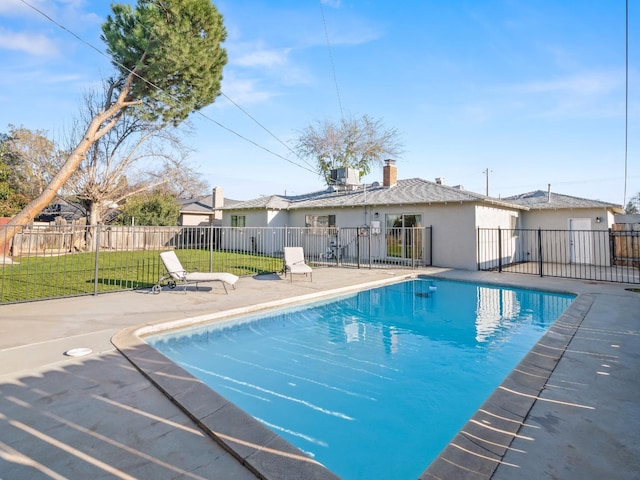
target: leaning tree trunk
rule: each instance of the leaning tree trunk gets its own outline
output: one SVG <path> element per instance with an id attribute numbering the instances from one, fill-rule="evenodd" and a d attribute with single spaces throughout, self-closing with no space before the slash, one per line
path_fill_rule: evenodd
<path id="1" fill-rule="evenodd" d="M 4 250 L 6 245 L 10 245 L 12 239 L 18 231 L 18 227 L 29 224 L 37 214 L 43 210 L 55 197 L 58 191 L 78 167 L 84 156 L 91 144 L 88 136 L 85 136 L 80 143 L 68 158 L 63 166 L 41 193 L 27 205 L 6 224 L 0 228 L 0 251 Z"/>
<path id="2" fill-rule="evenodd" d="M 39 196 L 34 199 L 5 225 L 0 227 L 0 251 L 4 251 L 5 245 L 9 244 L 18 230 L 18 226 L 26 225 L 55 198 L 59 190 L 77 169 L 90 147 L 114 126 L 127 106 L 138 104 L 141 101 L 126 101 L 133 75 L 133 72 L 128 78 L 125 86 L 120 93 L 117 100 L 104 110 L 98 113 L 89 124 L 82 139 L 69 156 L 59 171 L 52 179 Z"/>

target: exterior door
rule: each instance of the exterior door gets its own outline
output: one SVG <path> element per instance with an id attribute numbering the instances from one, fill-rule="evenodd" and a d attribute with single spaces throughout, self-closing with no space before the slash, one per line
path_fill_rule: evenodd
<path id="1" fill-rule="evenodd" d="M 591 264 L 591 218 L 578 218 L 576 219 L 569 219 L 570 263 Z"/>
<path id="2" fill-rule="evenodd" d="M 416 227 L 421 227 L 421 215 L 407 214 L 400 214 L 396 215 L 386 215 L 387 233 L 387 256 L 411 259 L 422 259 L 422 230 Z"/>

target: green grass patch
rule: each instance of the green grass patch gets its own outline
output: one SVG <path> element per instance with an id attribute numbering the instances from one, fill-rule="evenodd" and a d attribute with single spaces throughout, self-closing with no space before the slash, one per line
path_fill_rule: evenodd
<path id="1" fill-rule="evenodd" d="M 159 257 L 160 251 L 144 251 L 118 252 L 101 251 L 97 254 L 93 252 L 41 257 L 24 257 L 14 259 L 15 264 L 0 264 L 0 303 L 10 303 L 121 290 L 152 287 L 165 272 Z M 227 272 L 242 276 L 261 274 L 281 271 L 283 259 L 244 253 L 200 250 L 175 250 L 183 266 L 187 271 L 218 272 Z"/>

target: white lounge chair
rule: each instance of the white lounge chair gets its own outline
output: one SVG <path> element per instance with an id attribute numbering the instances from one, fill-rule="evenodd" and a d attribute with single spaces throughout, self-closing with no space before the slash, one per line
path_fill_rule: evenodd
<path id="1" fill-rule="evenodd" d="M 310 281 L 312 281 L 312 269 L 305 263 L 304 256 L 304 252 L 302 247 L 284 247 L 284 255 L 285 267 L 284 272 L 286 278 L 287 271 L 289 271 L 291 275 L 291 282 L 293 278 L 293 274 L 303 274 L 305 275 L 309 274 Z"/>
<path id="2" fill-rule="evenodd" d="M 227 285 L 232 286 L 235 290 L 235 284 L 239 277 L 230 273 L 216 272 L 187 272 L 182 266 L 180 261 L 174 251 L 160 252 L 161 259 L 168 273 L 160 278 L 157 284 L 152 287 L 152 292 L 156 294 L 160 293 L 162 289 L 162 283 L 168 281 L 169 288 L 174 288 L 179 284 L 184 285 L 184 290 L 186 293 L 186 285 L 194 282 L 198 290 L 198 283 L 218 281 L 223 285 L 225 291 L 228 295 Z"/>

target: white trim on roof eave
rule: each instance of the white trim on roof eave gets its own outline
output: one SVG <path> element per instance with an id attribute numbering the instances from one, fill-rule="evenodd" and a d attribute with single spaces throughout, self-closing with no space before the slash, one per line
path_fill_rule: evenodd
<path id="1" fill-rule="evenodd" d="M 287 208 L 283 208 L 261 207 L 249 207 L 237 208 L 229 207 L 231 208 L 221 209 L 219 210 L 232 211 L 284 211 L 289 209 Z"/>
<path id="2" fill-rule="evenodd" d="M 529 210 L 536 211 L 555 210 L 553 211 L 562 210 L 589 210 L 604 209 L 616 214 L 616 211 L 624 212 L 624 209 L 618 206 L 610 205 L 603 205 L 581 206 L 561 206 L 558 205 L 554 206 L 540 207 L 534 206 L 530 207 Z"/>
<path id="3" fill-rule="evenodd" d="M 315 210 L 344 208 L 369 207 L 417 206 L 447 205 L 454 204 L 486 204 L 486 203 L 516 210 L 528 211 L 530 208 L 526 206 L 502 202 L 498 200 L 484 199 L 463 199 L 461 200 L 413 201 L 407 202 L 361 203 L 350 205 L 325 205 L 321 206 L 299 205 L 292 205 L 286 210 Z"/>
<path id="4" fill-rule="evenodd" d="M 207 215 L 216 213 L 216 211 L 211 210 L 207 211 L 203 210 L 202 211 L 190 210 L 180 210 L 180 213 L 202 214 L 206 214 Z"/>
<path id="5" fill-rule="evenodd" d="M 530 207 L 522 205 L 515 204 L 503 202 L 499 200 L 485 199 L 483 199 L 479 201 L 485 203 L 483 202 L 489 203 L 493 205 L 497 205 L 505 208 L 509 208 L 517 210 L 529 211 Z"/>

